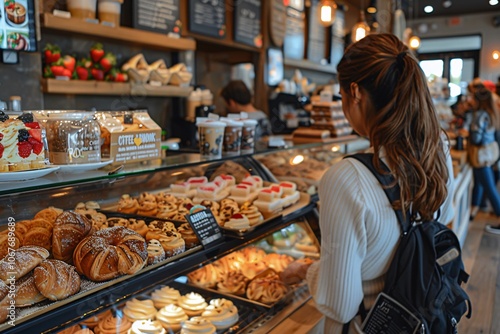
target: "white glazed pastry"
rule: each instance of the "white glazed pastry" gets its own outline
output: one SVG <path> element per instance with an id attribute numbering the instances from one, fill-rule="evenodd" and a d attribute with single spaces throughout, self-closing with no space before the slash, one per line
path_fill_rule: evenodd
<path id="1" fill-rule="evenodd" d="M 199 293 L 191 292 L 187 294 L 180 297 L 178 301 L 178 305 L 183 308 L 188 316 L 199 316 L 204 310 L 208 305 L 203 297 Z"/>
<path id="2" fill-rule="evenodd" d="M 239 318 L 238 311 L 235 305 L 230 301 L 223 298 L 211 300 L 209 305 L 202 314 L 202 317 L 209 320 L 215 326 L 217 330 L 224 330 L 232 326 L 237 323 Z"/>
<path id="3" fill-rule="evenodd" d="M 216 332 L 216 327 L 208 320 L 202 317 L 195 316 L 182 324 L 181 334 L 212 334 Z"/>
<path id="4" fill-rule="evenodd" d="M 131 328 L 129 329 L 128 334 L 166 334 L 166 331 L 160 323 L 159 321 L 145 320 L 138 320 L 133 323 Z"/>
<path id="5" fill-rule="evenodd" d="M 158 309 L 160 309 L 170 304 L 176 304 L 181 295 L 179 291 L 169 286 L 165 286 L 152 292 L 151 297 L 155 307 Z"/>
<path id="6" fill-rule="evenodd" d="M 156 315 L 156 318 L 169 333 L 172 331 L 177 333 L 181 328 L 181 323 L 189 319 L 185 312 L 182 308 L 173 304 L 170 304 L 160 309 Z"/>
<path id="7" fill-rule="evenodd" d="M 124 307 L 123 312 L 127 318 L 131 321 L 141 320 L 154 319 L 157 312 L 156 308 L 155 308 L 152 300 L 139 300 L 135 298 L 131 300 L 126 302 L 126 306 Z"/>

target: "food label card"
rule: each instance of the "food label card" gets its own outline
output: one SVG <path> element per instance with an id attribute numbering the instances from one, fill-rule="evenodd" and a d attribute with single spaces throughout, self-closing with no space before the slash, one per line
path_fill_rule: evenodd
<path id="1" fill-rule="evenodd" d="M 210 209 L 206 209 L 190 214 L 186 215 L 186 218 L 193 229 L 193 230 L 204 247 L 205 248 L 209 248 L 223 241 L 223 236 L 220 228 L 217 222 Z"/>

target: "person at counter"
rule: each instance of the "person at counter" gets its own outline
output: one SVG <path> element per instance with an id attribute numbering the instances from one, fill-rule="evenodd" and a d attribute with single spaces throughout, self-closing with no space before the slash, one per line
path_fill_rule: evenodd
<path id="1" fill-rule="evenodd" d="M 256 109 L 252 102 L 252 95 L 245 83 L 241 80 L 234 80 L 230 82 L 221 90 L 220 95 L 225 100 L 226 108 L 228 113 L 235 113 L 246 112 L 249 119 L 254 119 L 258 122 L 255 133 L 256 140 L 264 136 L 268 136 L 272 134 L 271 125 L 267 116 L 263 111 Z"/>
<path id="2" fill-rule="evenodd" d="M 401 187 L 401 207 L 403 212 L 418 213 L 425 220 L 431 220 L 440 209 L 439 221 L 449 223 L 454 217 L 452 202 L 453 189 L 451 156 L 432 101 L 425 77 L 416 59 L 396 36 L 389 34 L 374 34 L 366 37 L 348 47 L 338 66 L 338 75 L 343 111 L 355 131 L 370 140 L 373 152 L 386 163 Z M 332 166 L 323 176 L 319 185 L 321 245 L 321 259 L 309 267 L 306 277 L 309 287 L 318 309 L 326 316 L 324 333 L 342 333 L 345 323 L 349 333 L 357 333 L 360 326 L 358 311 L 362 302 L 368 310 L 384 287 L 384 278 L 400 239 L 401 230 L 392 206 L 374 175 L 358 160 L 346 158 Z"/>

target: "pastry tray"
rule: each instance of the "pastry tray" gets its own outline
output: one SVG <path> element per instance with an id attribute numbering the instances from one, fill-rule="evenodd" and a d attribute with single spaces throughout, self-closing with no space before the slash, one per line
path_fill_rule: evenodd
<path id="1" fill-rule="evenodd" d="M 240 298 L 235 298 L 231 295 L 224 295 L 217 292 L 204 289 L 177 281 L 167 283 L 167 285 L 178 290 L 183 295 L 192 292 L 198 293 L 207 300 L 207 304 L 211 299 L 220 298 L 224 298 L 232 301 L 238 309 L 239 319 L 237 323 L 230 328 L 224 331 L 217 331 L 217 334 L 222 334 L 240 332 L 251 327 L 255 323 L 267 315 L 268 310 L 256 304 Z"/>
<path id="2" fill-rule="evenodd" d="M 16 307 L 16 324 L 19 324 L 56 309 L 72 302 L 88 296 L 96 292 L 117 284 L 126 280 L 135 275 L 139 275 L 145 272 L 152 270 L 196 252 L 203 249 L 201 245 L 194 246 L 196 247 L 188 249 L 182 253 L 168 258 L 163 261 L 152 265 L 148 265 L 133 275 L 126 275 L 104 282 L 94 282 L 80 275 L 81 279 L 81 287 L 79 292 L 65 299 L 57 301 L 52 301 L 46 300 L 27 307 Z M 0 333 L 12 327 L 6 322 L 0 324 Z"/>

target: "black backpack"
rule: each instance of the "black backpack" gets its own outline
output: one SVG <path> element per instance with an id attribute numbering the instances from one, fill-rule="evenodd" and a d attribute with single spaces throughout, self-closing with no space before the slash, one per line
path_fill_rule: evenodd
<path id="1" fill-rule="evenodd" d="M 457 333 L 457 324 L 466 312 L 467 319 L 471 317 L 471 304 L 468 296 L 461 286 L 462 282 L 466 283 L 469 276 L 465 271 L 461 256 L 461 246 L 454 232 L 436 220 L 411 225 L 409 214 L 404 222 L 401 210 L 395 211 L 402 230 L 402 235 L 394 257 L 386 274 L 384 292 L 404 306 L 423 323 L 420 333 L 445 334 Z M 388 173 L 380 174 L 373 165 L 373 154 L 356 154 L 347 157 L 355 158 L 364 164 L 375 176 L 382 185 L 385 192 L 391 203 L 400 199 L 399 186 L 387 187 L 393 184 L 394 179 L 386 165 L 380 160 L 380 167 Z"/>

